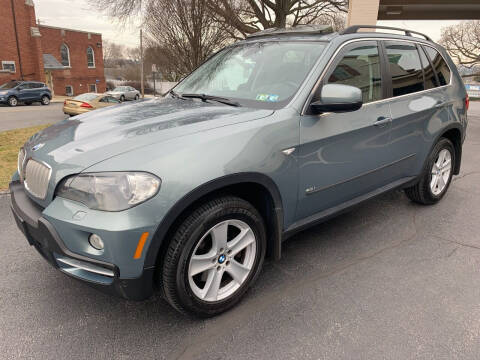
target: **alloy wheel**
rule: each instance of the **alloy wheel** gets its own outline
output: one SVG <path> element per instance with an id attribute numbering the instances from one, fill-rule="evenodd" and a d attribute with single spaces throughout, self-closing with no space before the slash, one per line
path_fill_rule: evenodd
<path id="1" fill-rule="evenodd" d="M 244 283 L 250 274 L 254 265 L 257 248 L 257 240 L 253 231 L 248 224 L 239 220 L 233 219 L 220 222 L 214 226 L 204 234 L 194 249 L 189 261 L 188 272 L 188 278 L 190 287 L 195 296 L 206 302 L 213 302 L 225 299 L 235 293 Z"/>
<path id="2" fill-rule="evenodd" d="M 447 185 L 449 180 L 452 167 L 452 155 L 448 149 L 442 149 L 438 154 L 437 158 L 433 164 L 431 171 L 431 175 L 430 188 L 431 192 L 436 196 L 440 195 L 443 192 Z"/>

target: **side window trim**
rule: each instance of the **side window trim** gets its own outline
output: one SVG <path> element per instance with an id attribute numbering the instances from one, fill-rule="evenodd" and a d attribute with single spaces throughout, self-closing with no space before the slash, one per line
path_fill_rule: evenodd
<path id="1" fill-rule="evenodd" d="M 388 61 L 388 58 L 385 45 L 385 40 L 379 40 L 378 43 L 381 60 L 382 83 L 383 89 L 383 99 L 379 101 L 387 100 L 393 97 L 393 91 L 392 78 Z"/>
<path id="2" fill-rule="evenodd" d="M 435 68 L 431 58 L 427 51 L 425 50 L 424 45 L 418 44 L 422 49 L 422 50 L 426 57 L 429 62 L 430 65 L 435 76 L 437 87 L 436 85 L 434 89 L 435 89 L 441 86 L 440 83 L 436 68 Z M 448 67 L 448 64 L 447 65 Z"/>
<path id="3" fill-rule="evenodd" d="M 423 79 L 423 88 L 425 89 L 421 91 L 425 91 L 427 87 L 425 72 L 425 69 L 422 62 L 422 58 L 420 53 L 421 49 L 419 48 L 419 44 L 417 43 L 415 43 L 415 45 L 419 59 L 421 67 Z"/>

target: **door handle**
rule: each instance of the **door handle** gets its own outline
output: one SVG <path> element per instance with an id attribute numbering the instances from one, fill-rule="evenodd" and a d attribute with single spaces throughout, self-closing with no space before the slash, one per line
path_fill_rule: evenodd
<path id="1" fill-rule="evenodd" d="M 382 117 L 384 116 L 380 117 L 379 117 L 375 123 L 372 125 L 377 126 L 383 126 L 387 124 L 392 122 L 392 118 L 388 117 Z"/>

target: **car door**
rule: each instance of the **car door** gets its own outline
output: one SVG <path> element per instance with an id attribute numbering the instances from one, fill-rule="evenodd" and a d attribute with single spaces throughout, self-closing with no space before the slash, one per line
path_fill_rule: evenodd
<path id="1" fill-rule="evenodd" d="M 303 219 L 346 202 L 388 184 L 391 180 L 387 169 L 392 160 L 389 149 L 391 118 L 389 106 L 384 100 L 386 88 L 382 79 L 385 72 L 385 64 L 381 56 L 382 50 L 377 41 L 358 41 L 344 46 L 324 73 L 316 93 L 318 94 L 323 84 L 334 83 L 355 86 L 362 90 L 363 106 L 357 111 L 341 113 L 324 113 L 319 115 L 307 114 L 301 117 L 300 126 L 299 171 L 299 188 L 297 214 L 297 220 Z M 314 95 L 311 101 L 315 101 L 319 95 Z"/>
<path id="2" fill-rule="evenodd" d="M 423 163 L 427 155 L 428 147 L 426 143 L 430 137 L 431 128 L 448 121 L 449 116 L 447 108 L 447 102 L 446 94 L 438 87 L 440 80 L 424 50 L 418 43 L 394 40 L 396 41 L 384 41 L 385 50 L 388 60 L 388 79 L 391 83 L 391 99 L 390 103 L 392 115 L 392 138 L 391 143 L 392 153 L 395 157 L 396 164 L 393 170 L 399 178 L 418 175 L 423 167 Z M 444 78 L 441 85 L 447 85 Z"/>
<path id="3" fill-rule="evenodd" d="M 23 102 L 31 99 L 31 95 L 30 84 L 28 83 L 23 83 L 17 87 L 17 96 L 18 100 Z"/>

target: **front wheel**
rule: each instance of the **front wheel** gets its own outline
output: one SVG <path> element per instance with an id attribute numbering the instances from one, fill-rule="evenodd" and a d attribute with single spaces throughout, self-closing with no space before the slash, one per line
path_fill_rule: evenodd
<path id="1" fill-rule="evenodd" d="M 18 99 L 14 96 L 12 96 L 8 98 L 8 104 L 9 106 L 14 107 L 18 105 Z"/>
<path id="2" fill-rule="evenodd" d="M 404 190 L 408 198 L 417 203 L 428 205 L 436 203 L 444 196 L 447 191 L 452 179 L 455 162 L 455 152 L 454 147 L 450 140 L 445 138 L 441 138 L 434 147 L 428 158 L 426 166 L 418 184 Z"/>
<path id="3" fill-rule="evenodd" d="M 44 105 L 49 105 L 50 103 L 50 98 L 48 96 L 44 95 L 45 96 L 42 96 L 41 100 L 41 104 Z"/>
<path id="4" fill-rule="evenodd" d="M 120 102 L 124 102 L 125 100 L 125 96 L 123 95 L 121 95 L 120 100 Z"/>
<path id="5" fill-rule="evenodd" d="M 263 219 L 256 209 L 249 203 L 239 198 L 227 196 L 209 201 L 191 212 L 175 232 L 163 261 L 162 286 L 167 301 L 179 311 L 205 317 L 217 315 L 234 306 L 242 297 L 258 275 L 263 264 L 266 248 L 266 233 Z"/>
<path id="6" fill-rule="evenodd" d="M 139 99 L 139 95 L 137 95 L 139 94 L 135 95 L 135 100 L 138 100 Z"/>

